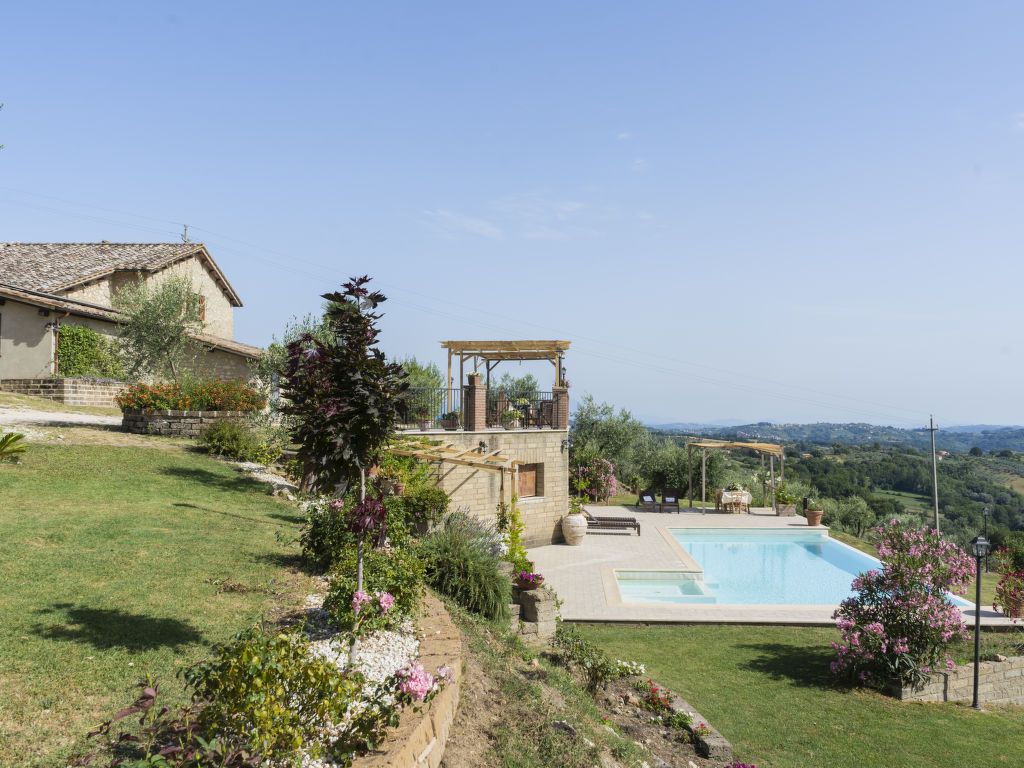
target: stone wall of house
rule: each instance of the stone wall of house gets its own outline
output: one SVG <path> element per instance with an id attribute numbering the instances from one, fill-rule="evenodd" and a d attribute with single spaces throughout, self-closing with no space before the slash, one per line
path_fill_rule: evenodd
<path id="1" fill-rule="evenodd" d="M 525 546 L 535 546 L 562 541 L 560 520 L 568 511 L 568 451 L 562 446 L 568 435 L 567 430 L 541 429 L 507 430 L 493 429 L 473 432 L 431 431 L 422 433 L 463 450 L 475 449 L 479 454 L 500 450 L 499 456 L 543 466 L 538 478 L 540 495 L 519 499 L 518 505 L 525 528 L 524 539 Z M 466 508 L 474 517 L 493 525 L 502 491 L 501 473 L 446 463 L 433 466 L 437 482 L 451 497 L 451 509 Z M 505 472 L 505 501 L 510 500 L 514 482 L 512 473 Z M 479 447 L 481 441 L 487 445 L 486 450 Z"/>
<path id="2" fill-rule="evenodd" d="M 233 306 L 210 272 L 198 257 L 193 256 L 178 262 L 154 274 L 144 274 L 147 281 L 154 285 L 171 276 L 184 276 L 190 280 L 194 291 L 206 297 L 206 312 L 204 333 L 227 339 L 233 339 Z M 75 287 L 62 293 L 65 297 L 112 308 L 113 295 L 124 286 L 137 280 L 136 273 L 124 271 L 116 273 L 82 286 Z"/>
<path id="3" fill-rule="evenodd" d="M 61 378 L 34 378 L 30 379 L 0 379 L 0 391 L 8 392 L 44 398 L 71 405 L 85 406 L 116 407 L 115 397 L 127 388 L 125 383 L 100 384 L 92 382 L 87 379 Z"/>
<path id="4" fill-rule="evenodd" d="M 979 702 L 1024 704 L 1024 657 L 1010 657 L 1003 661 L 986 661 L 979 664 Z M 952 701 L 971 701 L 973 697 L 973 664 L 965 664 L 950 672 L 932 673 L 930 682 L 918 689 L 909 686 L 893 688 L 893 695 L 901 700 L 937 702 Z"/>
<path id="5" fill-rule="evenodd" d="M 123 412 L 122 427 L 124 431 L 139 434 L 152 434 L 193 439 L 198 438 L 202 430 L 214 423 L 228 419 L 244 419 L 248 415 L 244 412 L 230 411 L 195 411 L 161 410 L 149 412 L 130 410 Z"/>
<path id="6" fill-rule="evenodd" d="M 418 623 L 422 639 L 420 645 L 418 660 L 429 673 L 435 674 L 439 666 L 447 666 L 454 672 L 454 679 L 426 706 L 418 713 L 409 708 L 403 711 L 397 728 L 388 732 L 386 740 L 373 752 L 354 761 L 353 768 L 437 768 L 441 763 L 458 705 L 462 672 L 461 640 L 460 635 L 440 601 L 429 593 L 424 600 L 423 613 Z"/>

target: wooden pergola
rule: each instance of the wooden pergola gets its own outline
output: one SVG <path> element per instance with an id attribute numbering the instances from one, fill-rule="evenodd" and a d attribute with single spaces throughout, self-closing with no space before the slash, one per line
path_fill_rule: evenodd
<path id="1" fill-rule="evenodd" d="M 775 489 L 774 460 L 777 455 L 780 460 L 780 482 L 784 481 L 784 451 L 781 445 L 769 443 L 747 442 L 736 442 L 713 440 L 704 440 L 687 444 L 688 477 L 692 478 L 692 448 L 700 448 L 701 454 L 702 488 L 701 499 L 703 504 L 706 498 L 706 456 L 708 450 L 725 449 L 747 449 L 756 451 L 760 456 L 761 460 L 762 488 L 762 497 L 765 497 L 767 488 L 772 488 L 772 506 L 775 507 Z M 766 454 L 769 458 L 769 482 L 764 481 L 765 458 Z M 691 481 L 689 496 L 689 506 L 693 508 L 693 486 Z"/>
<path id="2" fill-rule="evenodd" d="M 511 361 L 548 360 L 555 366 L 557 383 L 560 387 L 563 381 L 562 362 L 565 353 L 569 348 L 571 342 L 558 340 L 508 340 L 504 341 L 443 341 L 440 345 L 448 351 L 448 389 L 452 390 L 452 359 L 457 356 L 459 361 L 459 382 L 461 386 L 465 379 L 465 365 L 468 360 L 472 363 L 474 372 L 478 372 L 482 362 L 486 372 L 486 383 L 489 388 L 491 370 L 500 362 Z"/>
<path id="3" fill-rule="evenodd" d="M 484 450 L 476 448 L 464 449 L 451 444 L 439 445 L 429 445 L 417 443 L 403 443 L 387 447 L 386 451 L 395 455 L 415 458 L 430 463 L 464 466 L 480 470 L 500 473 L 500 500 L 505 503 L 505 473 L 510 472 L 512 476 L 512 488 L 518 488 L 518 471 L 526 462 L 498 455 L 501 449 L 493 450 L 487 453 L 477 452 Z"/>

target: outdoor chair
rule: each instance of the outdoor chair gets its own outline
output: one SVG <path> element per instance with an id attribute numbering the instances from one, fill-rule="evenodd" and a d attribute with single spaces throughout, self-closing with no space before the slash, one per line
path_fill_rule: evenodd
<path id="1" fill-rule="evenodd" d="M 657 500 L 656 495 L 653 490 L 642 490 L 639 495 L 635 506 L 641 508 L 657 508 L 657 511 L 661 512 L 661 505 Z"/>
<path id="2" fill-rule="evenodd" d="M 663 512 L 673 509 L 677 512 L 680 512 L 680 508 L 677 489 L 672 488 L 662 489 L 662 499 L 661 508 Z"/>
<path id="3" fill-rule="evenodd" d="M 583 513 L 587 521 L 588 530 L 622 530 L 635 529 L 638 535 L 640 534 L 640 523 L 634 518 L 628 517 L 595 516 L 584 509 Z"/>

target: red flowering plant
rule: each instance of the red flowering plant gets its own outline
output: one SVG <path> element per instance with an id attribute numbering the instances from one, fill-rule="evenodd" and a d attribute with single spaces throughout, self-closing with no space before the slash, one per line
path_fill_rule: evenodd
<path id="1" fill-rule="evenodd" d="M 266 398 L 243 382 L 230 380 L 201 380 L 158 384 L 135 383 L 117 396 L 115 401 L 122 410 L 152 411 L 157 410 L 187 410 L 259 412 L 266 406 Z"/>
<path id="2" fill-rule="evenodd" d="M 918 530 L 895 521 L 875 529 L 878 553 L 883 567 L 860 575 L 853 581 L 854 596 L 843 601 L 834 615 L 842 639 L 831 644 L 838 656 L 830 665 L 832 673 L 860 683 L 886 684 L 890 681 L 917 686 L 926 682 L 932 670 L 956 668 L 945 647 L 954 640 L 969 638 L 961 613 L 950 599 L 947 592 L 964 593 L 973 573 L 972 561 L 963 550 L 932 529 Z"/>
<path id="3" fill-rule="evenodd" d="M 666 726 L 678 729 L 682 729 L 692 724 L 693 718 L 692 713 L 674 710 L 673 704 L 678 697 L 670 691 L 658 687 L 650 679 L 645 682 L 639 682 L 634 685 L 642 694 L 641 706 L 655 713 L 658 720 Z"/>
<path id="4" fill-rule="evenodd" d="M 1024 612 L 1024 570 L 1018 567 L 1020 554 L 1009 548 L 1000 548 L 994 555 L 996 571 L 1001 577 L 995 591 L 994 609 L 1001 611 L 1008 617 L 1019 618 Z"/>

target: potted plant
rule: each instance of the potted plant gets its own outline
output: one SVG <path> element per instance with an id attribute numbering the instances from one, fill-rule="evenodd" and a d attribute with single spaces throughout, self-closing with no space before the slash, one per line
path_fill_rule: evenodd
<path id="1" fill-rule="evenodd" d="M 452 410 L 441 415 L 440 419 L 443 428 L 450 431 L 458 429 L 461 421 L 461 411 L 457 410 Z"/>
<path id="2" fill-rule="evenodd" d="M 587 520 L 583 512 L 583 499 L 571 496 L 569 504 L 569 513 L 562 518 L 561 525 L 566 544 L 573 546 L 581 545 L 587 532 Z"/>
<path id="3" fill-rule="evenodd" d="M 432 429 L 434 425 L 434 421 L 430 414 L 429 409 L 424 405 L 418 405 L 414 411 L 414 417 L 420 430 L 427 430 Z"/>
<path id="4" fill-rule="evenodd" d="M 544 578 L 542 574 L 523 571 L 515 574 L 516 584 L 521 590 L 531 590 L 539 588 L 544 583 Z"/>
<path id="5" fill-rule="evenodd" d="M 796 511 L 797 497 L 787 491 L 784 481 L 775 488 L 774 497 L 776 508 L 776 514 L 779 516 L 796 516 Z"/>
<path id="6" fill-rule="evenodd" d="M 467 380 L 469 385 L 474 386 L 480 386 L 482 379 L 482 374 L 476 372 L 472 372 L 467 375 Z"/>
<path id="7" fill-rule="evenodd" d="M 823 513 L 821 502 L 813 499 L 806 499 L 804 513 L 808 526 L 816 526 L 820 525 Z"/>
<path id="8" fill-rule="evenodd" d="M 521 411 L 515 408 L 511 408 L 501 413 L 501 421 L 505 429 L 515 429 L 520 427 L 520 421 L 523 415 Z"/>

